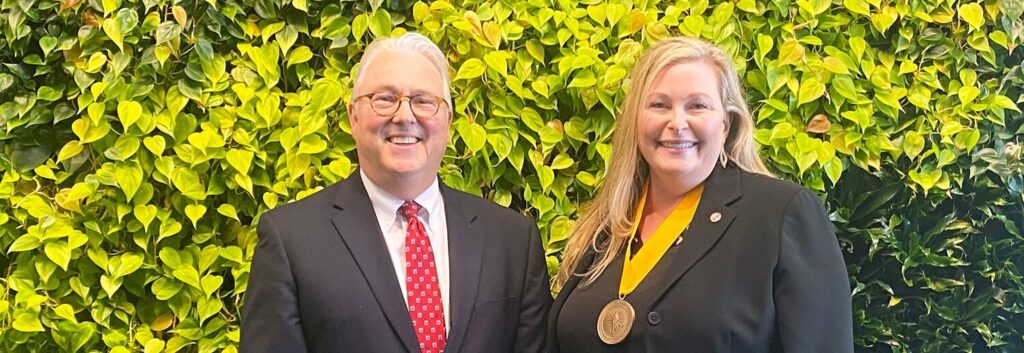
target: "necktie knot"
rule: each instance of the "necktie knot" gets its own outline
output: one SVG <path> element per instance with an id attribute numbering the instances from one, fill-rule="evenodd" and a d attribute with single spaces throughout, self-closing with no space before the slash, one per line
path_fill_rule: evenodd
<path id="1" fill-rule="evenodd" d="M 399 209 L 399 213 L 408 219 L 412 219 L 416 217 L 420 210 L 421 206 L 414 201 L 405 201 Z"/>

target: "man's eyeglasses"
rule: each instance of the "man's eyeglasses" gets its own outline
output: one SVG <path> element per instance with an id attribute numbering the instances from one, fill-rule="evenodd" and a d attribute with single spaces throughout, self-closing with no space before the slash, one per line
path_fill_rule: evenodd
<path id="1" fill-rule="evenodd" d="M 447 103 L 443 98 L 428 94 L 416 94 L 408 96 L 389 92 L 377 92 L 359 96 L 354 99 L 358 100 L 365 98 L 369 99 L 371 109 L 377 114 L 386 117 L 393 117 L 399 109 L 403 100 L 407 100 L 414 116 L 419 119 L 434 119 L 442 103 Z"/>

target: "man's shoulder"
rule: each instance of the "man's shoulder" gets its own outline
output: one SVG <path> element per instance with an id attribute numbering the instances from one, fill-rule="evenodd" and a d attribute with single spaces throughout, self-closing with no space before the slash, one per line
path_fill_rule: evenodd
<path id="1" fill-rule="evenodd" d="M 508 222 L 533 222 L 530 218 L 510 208 L 498 204 L 490 200 L 446 186 L 442 186 L 442 193 L 445 198 L 446 208 L 447 212 L 457 211 L 448 208 L 459 208 L 471 211 L 477 215 L 490 219 L 501 220 Z"/>
<path id="2" fill-rule="evenodd" d="M 330 210 L 339 196 L 344 184 L 348 179 L 330 185 L 298 199 L 278 206 L 266 212 L 266 215 L 272 216 L 275 220 L 280 219 L 285 219 L 298 217 L 302 218 Z"/>

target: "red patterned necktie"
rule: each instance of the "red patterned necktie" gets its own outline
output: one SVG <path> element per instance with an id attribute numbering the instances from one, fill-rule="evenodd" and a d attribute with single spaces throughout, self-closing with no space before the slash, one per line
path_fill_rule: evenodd
<path id="1" fill-rule="evenodd" d="M 409 311 L 422 353 L 440 353 L 444 351 L 446 343 L 446 333 L 444 313 L 435 263 L 431 243 L 422 224 L 416 216 L 422 207 L 413 201 L 405 201 L 398 211 L 408 220 L 407 233 L 405 241 L 406 286 Z"/>

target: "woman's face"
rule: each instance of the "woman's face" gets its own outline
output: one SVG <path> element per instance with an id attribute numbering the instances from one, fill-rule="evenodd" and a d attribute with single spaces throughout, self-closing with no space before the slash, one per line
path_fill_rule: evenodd
<path id="1" fill-rule="evenodd" d="M 669 66 L 659 73 L 642 102 L 638 118 L 639 148 L 651 171 L 652 177 L 665 181 L 675 179 L 684 184 L 695 185 L 706 179 L 714 168 L 725 141 L 729 127 L 726 111 L 722 104 L 716 66 L 701 60 Z"/>

